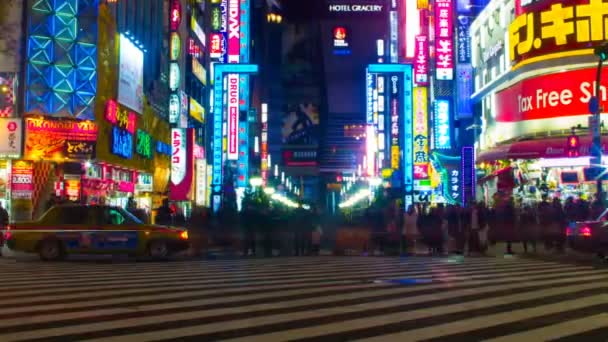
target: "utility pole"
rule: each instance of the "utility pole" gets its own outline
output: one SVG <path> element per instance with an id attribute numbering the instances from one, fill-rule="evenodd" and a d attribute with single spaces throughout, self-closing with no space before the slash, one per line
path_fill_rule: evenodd
<path id="1" fill-rule="evenodd" d="M 592 115 L 590 119 L 590 132 L 592 135 L 591 166 L 602 171 L 597 173 L 598 175 L 596 182 L 597 188 L 597 198 L 601 201 L 602 205 L 605 201 L 602 184 L 602 180 L 604 176 L 601 159 L 602 159 L 601 130 L 600 126 L 601 120 L 601 113 L 603 109 L 601 105 L 600 106 L 602 97 L 600 92 L 601 88 L 601 77 L 603 62 L 608 60 L 608 42 L 606 42 L 594 49 L 594 54 L 599 57 L 597 69 L 595 88 L 595 95 L 589 103 L 589 108 Z"/>

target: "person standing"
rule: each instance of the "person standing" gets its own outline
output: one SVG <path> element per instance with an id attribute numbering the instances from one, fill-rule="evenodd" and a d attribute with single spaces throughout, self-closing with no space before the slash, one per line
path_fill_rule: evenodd
<path id="1" fill-rule="evenodd" d="M 417 230 L 418 215 L 417 211 L 413 205 L 410 205 L 405 215 L 404 214 L 402 233 L 402 253 L 406 253 L 411 255 L 415 255 L 416 246 L 416 242 L 418 238 L 418 228 Z"/>

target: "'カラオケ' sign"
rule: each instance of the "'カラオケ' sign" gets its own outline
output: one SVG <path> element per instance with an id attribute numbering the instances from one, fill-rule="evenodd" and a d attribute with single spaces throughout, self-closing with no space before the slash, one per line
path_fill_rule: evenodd
<path id="1" fill-rule="evenodd" d="M 522 81 L 496 94 L 496 122 L 513 122 L 579 115 L 589 115 L 588 104 L 594 92 L 595 68 L 588 68 L 540 76 Z M 601 86 L 601 105 L 608 107 L 607 90 L 605 86 Z M 608 77 L 608 70 L 604 70 L 602 78 Z"/>

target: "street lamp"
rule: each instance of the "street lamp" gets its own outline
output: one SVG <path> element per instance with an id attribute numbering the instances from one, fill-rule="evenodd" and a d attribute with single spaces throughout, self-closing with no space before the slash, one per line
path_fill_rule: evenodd
<path id="1" fill-rule="evenodd" d="M 255 188 L 263 185 L 263 179 L 259 177 L 254 177 L 250 179 L 250 185 Z"/>

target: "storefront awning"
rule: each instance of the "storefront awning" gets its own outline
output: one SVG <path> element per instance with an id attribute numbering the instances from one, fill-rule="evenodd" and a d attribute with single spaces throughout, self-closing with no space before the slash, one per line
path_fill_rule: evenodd
<path id="1" fill-rule="evenodd" d="M 510 144 L 505 144 L 482 152 L 478 155 L 476 160 L 478 163 L 485 162 L 490 162 L 498 160 L 515 159 L 529 159 L 552 158 L 568 158 L 566 146 L 566 137 L 560 137 L 558 138 L 552 138 L 536 140 L 517 141 Z M 579 156 L 590 156 L 592 141 L 591 137 L 587 135 L 579 138 L 580 143 Z M 608 150 L 608 135 L 602 138 L 602 151 Z"/>

